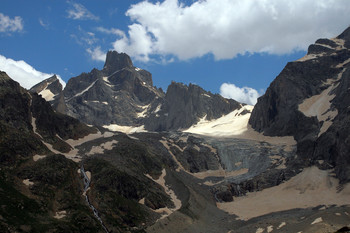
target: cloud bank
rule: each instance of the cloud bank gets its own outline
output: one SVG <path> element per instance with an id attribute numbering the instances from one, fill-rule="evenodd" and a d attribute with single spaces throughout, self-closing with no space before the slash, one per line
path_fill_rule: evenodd
<path id="1" fill-rule="evenodd" d="M 118 31 L 118 38 L 113 44 L 114 49 L 120 52 L 125 52 L 137 59 L 147 62 L 153 54 L 163 56 L 172 55 L 182 60 L 200 57 L 206 54 L 213 54 L 215 59 L 230 59 L 240 54 L 247 54 L 265 52 L 271 54 L 283 54 L 306 49 L 308 45 L 321 37 L 333 37 L 349 26 L 350 18 L 350 1 L 346 0 L 237 0 L 199 0 L 188 7 L 177 0 L 165 0 L 155 3 L 145 1 L 132 5 L 126 14 L 132 21 L 127 33 Z"/>
<path id="2" fill-rule="evenodd" d="M 0 32 L 10 33 L 13 32 L 21 32 L 23 29 L 23 21 L 21 17 L 17 16 L 15 16 L 12 20 L 9 16 L 3 15 L 5 14 L 0 13 Z"/>
<path id="3" fill-rule="evenodd" d="M 249 87 L 241 87 L 243 88 L 238 87 L 233 84 L 225 83 L 223 83 L 220 88 L 220 95 L 221 95 L 226 98 L 233 99 L 239 102 L 244 103 L 251 105 L 255 105 L 257 103 L 257 99 L 260 95 L 257 90 L 254 89 Z"/>
<path id="4" fill-rule="evenodd" d="M 49 74 L 38 71 L 24 61 L 16 61 L 12 59 L 7 58 L 1 55 L 0 56 L 0 69 L 1 71 L 5 71 L 11 78 L 19 83 L 23 87 L 27 89 L 29 89 L 36 84 L 48 78 L 53 76 L 55 74 Z M 57 75 L 58 79 L 59 78 L 62 85 L 65 86 L 65 82 Z"/>

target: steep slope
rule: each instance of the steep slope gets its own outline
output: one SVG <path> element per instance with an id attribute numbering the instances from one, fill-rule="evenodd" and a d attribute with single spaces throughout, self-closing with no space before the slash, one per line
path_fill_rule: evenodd
<path id="1" fill-rule="evenodd" d="M 44 81 L 31 89 L 47 98 L 58 112 L 66 114 L 82 121 L 88 124 L 103 126 L 107 128 L 121 130 L 123 126 L 145 128 L 150 131 L 160 131 L 177 130 L 187 128 L 196 123 L 205 116 L 209 120 L 218 118 L 242 107 L 239 103 L 233 100 L 229 100 L 217 95 L 207 92 L 198 86 L 191 84 L 188 86 L 174 82 L 169 86 L 166 95 L 161 89 L 157 89 L 153 84 L 152 77 L 150 73 L 134 66 L 130 58 L 127 54 L 114 51 L 108 51 L 105 64 L 102 70 L 94 69 L 89 73 L 84 73 L 69 80 L 62 94 L 56 96 L 48 95 L 51 84 L 54 80 L 54 77 Z"/>
<path id="2" fill-rule="evenodd" d="M 134 67 L 129 56 L 122 53 L 118 53 L 114 51 L 108 52 L 105 64 L 102 70 L 93 69 L 90 73 L 84 73 L 69 80 L 66 87 L 63 92 L 66 106 L 65 113 L 78 119 L 86 123 L 100 126 L 113 124 L 134 126 L 135 125 L 140 125 L 144 115 L 144 111 L 152 106 L 154 102 L 157 102 L 157 98 L 162 98 L 164 95 L 162 91 L 154 87 L 152 81 L 151 74 L 144 70 Z"/>
<path id="3" fill-rule="evenodd" d="M 284 69 L 272 83 L 263 96 L 259 98 L 249 122 L 253 128 L 269 136 L 294 136 L 298 143 L 298 155 L 312 164 L 318 160 L 325 161 L 328 166 L 334 167 L 337 175 L 342 183 L 350 181 L 350 159 L 349 155 L 350 147 L 349 109 L 350 101 L 349 92 L 350 80 L 350 27 L 337 37 L 332 39 L 320 39 L 310 46 L 306 56 L 294 62 L 288 63 Z"/>
<path id="4" fill-rule="evenodd" d="M 70 146 L 62 139 L 83 137 L 95 130 L 84 125 L 71 117 L 55 114 L 49 103 L 36 94 L 31 94 L 10 78 L 4 72 L 0 72 L 0 185 L 0 214 L 1 218 L 0 225 L 0 232 L 50 232 L 54 231 L 75 232 L 82 231 L 87 229 L 92 232 L 100 232 L 100 225 L 91 214 L 85 204 L 85 200 L 81 197 L 80 192 L 81 180 L 75 175 L 78 168 L 77 164 L 60 155 L 56 155 L 49 149 L 54 148 L 60 151 L 71 150 Z"/>
<path id="5" fill-rule="evenodd" d="M 217 94 L 213 95 L 213 94 L 204 90 L 199 86 L 191 84 L 188 86 L 181 83 L 172 82 L 167 91 L 164 99 L 150 115 L 150 116 L 146 121 L 146 129 L 153 131 L 163 131 L 176 130 L 188 128 L 198 122 L 202 118 L 204 117 L 209 120 L 216 119 L 233 111 L 242 107 L 242 105 L 231 99 L 226 99 Z"/>
<path id="6" fill-rule="evenodd" d="M 63 87 L 56 75 L 55 75 L 51 77 L 47 79 L 46 79 L 32 87 L 30 90 L 32 92 L 38 93 L 40 95 L 47 101 L 52 101 L 54 100 L 62 93 Z"/>

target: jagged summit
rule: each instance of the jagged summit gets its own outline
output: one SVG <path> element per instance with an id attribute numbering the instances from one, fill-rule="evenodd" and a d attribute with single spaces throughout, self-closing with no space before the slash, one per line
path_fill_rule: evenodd
<path id="1" fill-rule="evenodd" d="M 106 59 L 103 70 L 107 72 L 106 73 L 110 74 L 116 71 L 120 70 L 124 68 L 133 68 L 133 64 L 131 58 L 125 53 L 119 53 L 116 51 L 108 51 L 106 58 Z"/>
<path id="2" fill-rule="evenodd" d="M 133 66 L 131 59 L 127 54 L 114 51 L 108 51 L 105 63 L 103 70 L 94 69 L 89 72 L 70 79 L 62 93 L 57 95 L 51 87 L 54 83 L 58 83 L 57 78 L 53 77 L 42 82 L 32 88 L 32 91 L 41 94 L 46 100 L 50 101 L 56 111 L 63 113 L 76 118 L 88 124 L 103 126 L 109 128 L 117 128 L 121 126 L 139 127 L 143 127 L 151 131 L 158 131 L 177 130 L 187 128 L 198 122 L 205 115 L 210 119 L 216 119 L 242 106 L 234 100 L 227 100 L 219 95 L 215 95 L 205 91 L 197 85 L 190 84 L 189 86 L 174 82 L 170 85 L 166 94 L 160 89 L 153 86 L 152 75 L 147 71 Z"/>
<path id="3" fill-rule="evenodd" d="M 30 92 L 34 92 L 39 94 L 45 99 L 48 101 L 53 101 L 56 97 L 62 93 L 63 87 L 58 78 L 55 74 L 51 77 L 46 79 L 30 88 Z"/>

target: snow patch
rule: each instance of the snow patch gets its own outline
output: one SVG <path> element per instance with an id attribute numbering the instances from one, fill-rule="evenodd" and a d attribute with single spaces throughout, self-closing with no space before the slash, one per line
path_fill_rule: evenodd
<path id="1" fill-rule="evenodd" d="M 252 129 L 248 122 L 252 111 L 254 107 L 250 105 L 246 105 L 241 108 L 230 113 L 220 118 L 209 121 L 205 120 L 206 116 L 201 119 L 198 123 L 183 131 L 184 132 L 202 135 L 213 137 L 224 137 L 246 139 L 265 142 L 272 144 L 285 145 L 285 150 L 291 151 L 296 142 L 293 137 L 289 136 L 283 137 L 274 137 L 266 136 Z M 241 113 L 246 110 L 249 112 L 241 116 Z"/>
<path id="2" fill-rule="evenodd" d="M 323 221 L 322 217 L 320 217 L 316 219 L 310 224 L 313 225 L 319 223 Z"/>
<path id="3" fill-rule="evenodd" d="M 114 140 L 113 140 L 111 141 L 110 141 L 103 143 L 99 146 L 93 146 L 89 152 L 88 151 L 87 155 L 99 154 L 103 154 L 105 150 L 112 150 L 116 143 L 117 145 L 118 141 Z"/>
<path id="4" fill-rule="evenodd" d="M 325 55 L 325 53 L 322 53 L 318 54 L 310 54 L 306 55 L 303 57 L 295 61 L 297 62 L 301 62 L 315 59 L 319 57 L 321 57 Z"/>
<path id="5" fill-rule="evenodd" d="M 141 71 L 143 69 L 136 67 L 135 66 L 135 71 Z"/>
<path id="6" fill-rule="evenodd" d="M 55 216 L 52 216 L 56 219 L 61 219 L 65 217 L 66 215 L 66 211 L 64 210 L 62 211 L 57 212 L 56 211 Z"/>
<path id="7" fill-rule="evenodd" d="M 278 229 L 280 229 L 286 225 L 286 222 L 282 222 L 277 228 Z"/>
<path id="8" fill-rule="evenodd" d="M 27 186 L 35 185 L 33 184 L 35 183 L 29 180 L 30 179 L 25 179 L 24 181 L 23 179 L 23 183 Z"/>
<path id="9" fill-rule="evenodd" d="M 130 126 L 123 126 L 115 124 L 112 124 L 108 125 L 104 125 L 103 127 L 111 131 L 120 132 L 122 132 L 128 134 L 139 133 L 143 132 L 147 132 L 144 127 L 144 125 L 136 127 Z"/>
<path id="10" fill-rule="evenodd" d="M 333 39 L 329 39 L 334 42 L 339 46 L 335 49 L 338 50 L 346 49 L 344 45 L 345 45 L 345 40 L 336 38 L 331 38 Z"/>
<path id="11" fill-rule="evenodd" d="M 209 98 L 212 97 L 207 94 L 203 94 L 201 95 Z"/>
<path id="12" fill-rule="evenodd" d="M 320 136 L 327 131 L 332 124 L 334 119 L 338 114 L 337 109 L 331 110 L 331 101 L 335 98 L 335 94 L 330 93 L 339 85 L 335 83 L 341 78 L 341 77 L 345 70 L 345 69 L 339 74 L 337 79 L 328 79 L 324 85 L 329 85 L 329 87 L 323 91 L 318 95 L 315 95 L 311 97 L 306 99 L 298 106 L 298 110 L 304 114 L 305 116 L 310 117 L 316 116 L 319 122 L 323 122 L 323 123 L 318 136 Z"/>
<path id="13" fill-rule="evenodd" d="M 137 118 L 142 118 L 146 117 L 146 114 L 148 109 L 150 105 L 151 104 L 143 106 L 137 106 L 143 109 L 143 111 L 139 113 L 137 113 Z"/>
<path id="14" fill-rule="evenodd" d="M 138 203 L 144 205 L 145 203 L 145 198 L 141 198 L 143 199 L 140 199 Z"/>
<path id="15" fill-rule="evenodd" d="M 273 226 L 272 225 L 267 227 L 267 232 L 270 233 L 273 231 Z"/>
<path id="16" fill-rule="evenodd" d="M 46 155 L 35 155 L 34 154 L 33 159 L 35 162 L 46 157 Z"/>
<path id="17" fill-rule="evenodd" d="M 350 205 L 350 184 L 345 185 L 342 191 L 338 192 L 337 188 L 340 182 L 331 175 L 332 170 L 321 170 L 314 166 L 314 167 L 305 168 L 303 171 L 289 180 L 277 186 L 265 189 L 261 191 L 249 193 L 243 197 L 236 197 L 234 202 L 224 203 L 217 203 L 217 206 L 221 209 L 232 214 L 239 216 L 239 218 L 245 220 L 264 215 L 269 213 L 282 211 L 299 208 L 306 208 L 315 207 L 321 205 Z"/>
<path id="18" fill-rule="evenodd" d="M 51 101 L 55 99 L 54 98 L 56 95 L 50 91 L 51 90 L 45 88 L 45 89 L 40 92 L 39 91 L 39 95 L 43 96 L 41 97 L 43 98 L 47 101 Z"/>
<path id="19" fill-rule="evenodd" d="M 321 46 L 329 49 L 335 50 L 336 49 L 328 45 L 319 43 L 315 43 L 315 45 Z"/>
<path id="20" fill-rule="evenodd" d="M 205 135 L 210 136 L 229 136 L 242 134 L 243 132 L 247 130 L 248 121 L 251 114 L 247 114 L 241 115 L 242 111 L 248 110 L 250 113 L 253 109 L 253 106 L 245 105 L 245 106 L 230 113 L 220 118 L 210 121 L 206 120 L 206 116 L 199 120 L 200 121 L 183 132 Z"/>
<path id="21" fill-rule="evenodd" d="M 95 80 L 94 82 L 85 89 L 79 93 L 75 95 L 74 96 L 69 98 L 67 101 L 67 102 L 76 97 L 80 96 L 86 92 L 93 86 L 94 86 L 94 84 L 99 80 Z"/>
<path id="22" fill-rule="evenodd" d="M 175 206 L 174 208 L 169 209 L 168 207 L 156 209 L 155 212 L 163 214 L 160 219 L 162 219 L 168 216 L 174 212 L 180 209 L 182 205 L 182 203 L 180 199 L 178 199 L 174 191 L 171 189 L 165 184 L 165 180 L 164 178 L 166 175 L 166 170 L 164 169 L 163 168 L 161 176 L 156 180 L 151 177 L 150 175 L 146 174 L 146 176 L 155 182 L 163 187 L 167 195 L 170 196 L 171 199 Z"/>
<path id="23" fill-rule="evenodd" d="M 350 58 L 344 61 L 344 62 L 337 65 L 336 68 L 341 68 L 345 66 L 346 64 L 350 63 Z"/>
<path id="24" fill-rule="evenodd" d="M 160 103 L 155 110 L 154 109 L 153 113 L 158 113 L 161 109 L 162 105 Z"/>

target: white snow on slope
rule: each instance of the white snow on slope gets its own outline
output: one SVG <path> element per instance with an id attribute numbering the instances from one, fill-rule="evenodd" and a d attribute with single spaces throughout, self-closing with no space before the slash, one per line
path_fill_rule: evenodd
<path id="1" fill-rule="evenodd" d="M 337 79 L 329 79 L 323 84 L 329 87 L 323 91 L 319 95 L 315 95 L 311 97 L 306 99 L 298 106 L 298 110 L 302 112 L 305 116 L 310 117 L 316 116 L 319 122 L 323 122 L 322 126 L 318 135 L 320 136 L 327 131 L 332 124 L 334 119 L 338 113 L 337 109 L 331 110 L 331 101 L 335 98 L 335 94 L 330 94 L 338 85 L 337 81 L 341 78 L 346 69 L 344 68 L 338 75 Z M 344 64 L 339 65 L 343 65 L 347 63 L 345 60 Z M 337 67 L 340 68 L 341 66 Z"/>
<path id="2" fill-rule="evenodd" d="M 78 93 L 72 97 L 71 97 L 66 101 L 69 101 L 74 98 L 80 96 L 89 90 L 97 81 L 96 79 L 94 82 L 85 89 L 79 93 Z"/>
<path id="3" fill-rule="evenodd" d="M 243 197 L 236 197 L 234 202 L 222 203 L 217 203 L 217 206 L 221 209 L 231 214 L 235 214 L 241 219 L 247 220 L 255 217 L 264 215 L 269 213 L 281 211 L 298 208 L 304 208 L 315 207 L 321 205 L 350 205 L 350 184 L 345 185 L 342 191 L 338 192 L 337 187 L 339 183 L 337 179 L 333 178 L 331 170 L 321 170 L 316 167 L 310 167 L 305 169 L 300 173 L 286 182 L 274 187 L 268 188 L 262 191 L 249 193 Z"/>
<path id="4" fill-rule="evenodd" d="M 115 86 L 113 85 L 109 82 L 109 77 L 103 77 L 103 80 L 107 86 L 111 87 Z"/>
<path id="5" fill-rule="evenodd" d="M 302 62 L 304 61 L 316 59 L 316 58 L 321 57 L 325 55 L 325 53 L 322 53 L 318 54 L 308 54 L 301 58 L 295 61 L 298 62 Z"/>
<path id="6" fill-rule="evenodd" d="M 248 123 L 251 113 L 247 113 L 243 115 L 239 115 L 242 111 L 247 110 L 251 112 L 255 106 L 246 105 L 241 108 L 230 113 L 220 118 L 210 121 L 205 120 L 205 117 L 201 119 L 198 123 L 183 131 L 184 132 L 202 135 L 213 137 L 222 137 L 237 138 L 268 142 L 268 143 L 273 144 L 285 145 L 287 150 L 291 150 L 294 145 L 295 147 L 296 142 L 292 136 L 274 137 L 266 136 L 252 129 Z"/>
<path id="7" fill-rule="evenodd" d="M 247 130 L 247 126 L 249 118 L 251 114 L 250 113 L 242 115 L 239 115 L 245 110 L 252 111 L 254 107 L 250 105 L 246 105 L 241 108 L 219 118 L 211 121 L 206 120 L 206 116 L 201 119 L 198 123 L 192 126 L 188 129 L 183 131 L 190 133 L 206 135 L 211 136 L 229 136 L 242 134 L 243 132 Z"/>
<path id="8" fill-rule="evenodd" d="M 149 103 L 148 105 L 142 106 L 137 106 L 143 109 L 143 111 L 138 113 L 137 114 L 137 118 L 142 118 L 146 117 L 146 114 L 148 109 L 150 105 Z"/>
<path id="9" fill-rule="evenodd" d="M 339 46 L 335 49 L 337 50 L 346 49 L 344 45 L 345 45 L 345 41 L 344 39 L 332 38 L 333 39 L 329 39 L 334 42 Z"/>
<path id="10" fill-rule="evenodd" d="M 103 127 L 111 131 L 122 132 L 128 134 L 139 133 L 143 132 L 147 132 L 144 127 L 144 125 L 136 127 L 130 126 L 123 126 L 115 124 L 111 124 L 109 125 L 104 125 Z"/>
<path id="11" fill-rule="evenodd" d="M 155 212 L 163 214 L 160 219 L 162 219 L 168 216 L 174 212 L 181 208 L 182 204 L 181 200 L 177 198 L 177 197 L 173 190 L 165 184 L 165 180 L 164 178 L 166 175 L 166 170 L 164 169 L 163 168 L 161 176 L 156 180 L 151 177 L 150 175 L 146 174 L 146 176 L 163 187 L 166 193 L 171 199 L 174 204 L 175 207 L 170 209 L 168 207 L 156 209 Z"/>
<path id="12" fill-rule="evenodd" d="M 54 98 L 56 95 L 50 91 L 51 90 L 45 88 L 45 89 L 38 93 L 40 95 L 47 101 L 51 101 L 55 99 Z"/>

